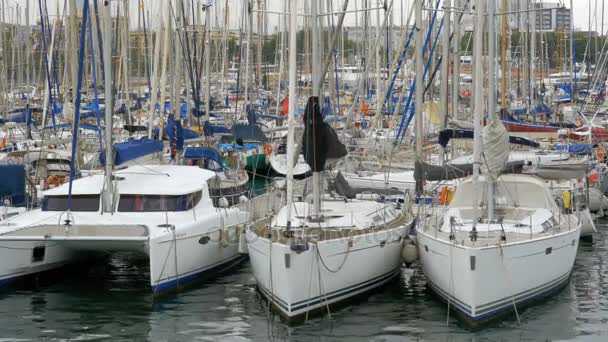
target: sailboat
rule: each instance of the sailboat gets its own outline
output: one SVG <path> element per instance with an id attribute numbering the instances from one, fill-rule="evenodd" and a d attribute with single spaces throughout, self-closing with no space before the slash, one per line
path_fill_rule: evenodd
<path id="1" fill-rule="evenodd" d="M 144 254 L 148 257 L 150 266 L 150 285 L 154 294 L 176 289 L 196 279 L 211 277 L 232 267 L 246 258 L 238 252 L 238 237 L 248 219 L 248 213 L 235 208 L 215 208 L 209 184 L 214 181 L 216 173 L 193 166 L 161 165 L 138 165 L 115 171 L 113 166 L 116 149 L 112 144 L 112 112 L 110 48 L 110 20 L 105 20 L 104 52 L 106 56 L 105 85 L 107 104 L 105 110 L 106 129 L 105 170 L 74 180 L 74 158 L 71 158 L 70 181 L 44 193 L 41 207 L 10 218 L 0 223 L 0 285 L 6 285 L 22 278 L 58 268 L 79 261 L 83 258 L 120 251 L 130 251 Z M 75 117 L 78 119 L 81 81 L 79 77 Z M 86 23 L 89 4 L 87 0 L 83 8 L 83 28 Z M 78 143 L 78 125 L 74 124 L 73 147 Z M 79 72 L 82 76 L 83 46 L 81 46 Z M 105 5 L 105 16 L 110 19 L 110 5 Z"/>
<path id="2" fill-rule="evenodd" d="M 406 206 L 402 207 L 398 204 L 369 200 L 348 199 L 332 194 L 322 196 L 321 211 L 315 211 L 316 203 L 320 198 L 309 200 L 303 196 L 293 202 L 289 200 L 271 220 L 260 222 L 247 230 L 246 237 L 254 275 L 260 291 L 285 318 L 293 319 L 313 311 L 322 310 L 326 307 L 383 285 L 396 277 L 400 273 L 402 240 L 408 235 L 412 220 L 406 211 Z M 322 171 L 325 163 L 325 156 L 333 154 L 327 150 L 341 143 L 331 143 L 321 131 L 328 131 L 332 129 L 322 121 L 316 97 L 310 97 L 305 113 L 304 154 L 308 156 L 307 161 L 315 173 Z"/>
<path id="3" fill-rule="evenodd" d="M 468 323 L 478 325 L 504 314 L 515 313 L 519 319 L 518 310 L 535 300 L 548 296 L 562 288 L 568 283 L 577 252 L 581 223 L 576 216 L 560 210 L 548 186 L 542 179 L 528 175 L 516 175 L 502 173 L 508 158 L 508 133 L 494 114 L 494 94 L 488 100 L 490 117 L 481 137 L 475 140 L 474 157 L 475 170 L 474 175 L 464 180 L 459 184 L 452 200 L 444 210 L 434 211 L 421 206 L 416 230 L 418 251 L 428 285 L 437 295 L 448 303 L 448 310 L 452 309 Z M 481 134 L 483 66 L 478 63 L 475 75 L 475 134 Z M 489 47 L 489 89 L 493 89 L 495 77 L 493 46 Z M 477 0 L 476 5 L 476 27 L 483 27 L 484 0 Z M 477 57 L 481 58 L 483 34 L 479 29 L 475 34 L 474 50 Z M 494 19 L 494 3 L 490 1 L 489 18 Z M 488 26 L 492 31 L 495 25 L 491 22 Z"/>

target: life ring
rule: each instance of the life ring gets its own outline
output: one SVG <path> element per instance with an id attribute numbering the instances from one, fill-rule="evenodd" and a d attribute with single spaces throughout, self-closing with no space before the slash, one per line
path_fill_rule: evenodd
<path id="1" fill-rule="evenodd" d="M 273 150 L 272 145 L 273 144 L 265 144 L 264 147 L 264 154 L 267 156 L 271 155 Z"/>

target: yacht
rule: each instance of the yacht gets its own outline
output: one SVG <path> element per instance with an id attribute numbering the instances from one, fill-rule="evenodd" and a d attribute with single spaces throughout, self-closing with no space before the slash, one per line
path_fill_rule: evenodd
<path id="1" fill-rule="evenodd" d="M 240 231 L 248 219 L 248 214 L 235 208 L 216 208 L 213 203 L 207 182 L 214 179 L 216 173 L 194 166 L 156 165 L 137 165 L 113 172 L 109 209 L 104 210 L 104 185 L 106 180 L 104 174 L 92 174 L 62 185 L 44 192 L 41 207 L 0 222 L 0 284 L 8 284 L 20 278 L 61 267 L 88 257 L 120 251 L 131 251 L 146 255 L 149 259 L 151 289 L 155 293 L 173 290 L 195 279 L 213 276 L 245 260 L 238 250 L 238 239 Z"/>

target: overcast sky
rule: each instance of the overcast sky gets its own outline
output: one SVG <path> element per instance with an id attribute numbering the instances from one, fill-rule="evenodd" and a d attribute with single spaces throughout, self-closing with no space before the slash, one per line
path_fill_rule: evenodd
<path id="1" fill-rule="evenodd" d="M 604 0 L 573 0 L 574 14 L 574 24 L 576 29 L 587 30 L 590 21 L 594 29 L 597 21 L 597 31 L 601 31 L 602 7 Z M 242 17 L 241 11 L 244 0 L 228 0 L 229 12 L 229 24 L 231 28 L 238 28 Z M 404 13 L 403 23 L 407 18 L 408 11 L 414 0 L 393 0 L 394 4 L 393 20 L 396 25 L 401 24 L 401 13 Z M 150 20 L 153 24 L 159 21 L 160 6 L 165 0 L 144 0 L 145 8 L 150 10 Z M 9 8 L 5 15 L 12 18 L 13 14 L 9 15 L 8 12 L 13 12 L 16 4 L 23 8 L 20 22 L 25 23 L 25 8 L 27 0 L 0 0 L 0 4 L 4 3 L 4 6 Z M 46 0 L 50 16 L 63 13 L 63 6 L 66 0 Z M 131 28 L 137 28 L 137 13 L 139 0 L 129 0 Z M 223 23 L 223 14 L 226 0 L 213 0 L 214 8 L 212 17 L 218 16 L 219 22 Z M 288 0 L 266 0 L 268 4 L 268 9 L 272 11 L 282 11 Z M 29 0 L 30 6 L 30 17 L 33 24 L 39 19 L 38 0 Z M 269 31 L 279 24 L 279 15 L 273 14 L 268 14 Z M 348 13 L 346 18 L 345 25 L 354 26 L 357 21 L 354 13 Z M 349 10 L 360 9 L 364 0 L 350 0 Z M 343 0 L 323 0 L 322 3 L 329 3 L 333 6 L 335 12 L 342 4 Z M 608 4 L 604 5 L 605 23 L 604 32 L 608 31 Z M 385 1 L 389 2 L 392 0 L 368 0 L 372 7 L 378 7 Z M 543 2 L 561 3 L 570 8 L 570 0 L 552 0 Z M 302 6 L 307 0 L 299 0 L 300 14 L 304 12 Z M 211 0 L 185 0 L 204 3 Z M 375 13 L 372 13 L 372 23 L 375 23 Z M 119 4 L 118 0 L 113 0 L 112 3 Z M 76 0 L 81 3 L 84 0 Z M 592 15 L 590 19 L 590 8 Z M 253 0 L 254 4 L 258 0 Z"/>

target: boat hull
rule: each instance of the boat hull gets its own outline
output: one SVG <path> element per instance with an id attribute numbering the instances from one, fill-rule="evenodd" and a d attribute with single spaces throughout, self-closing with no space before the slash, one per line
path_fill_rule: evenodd
<path id="1" fill-rule="evenodd" d="M 503 120 L 503 124 L 509 132 L 528 133 L 556 133 L 559 128 L 554 126 L 545 125 L 528 123 L 524 122 Z"/>
<path id="2" fill-rule="evenodd" d="M 424 272 L 428 280 L 428 286 L 468 323 L 475 326 L 507 314 L 511 314 L 534 301 L 550 295 L 559 290 L 568 283 L 577 250 L 580 231 L 580 226 L 569 231 L 537 239 L 491 246 L 472 248 L 450 243 L 436 238 L 430 234 L 421 230 L 417 230 L 417 244 Z"/>
<path id="3" fill-rule="evenodd" d="M 401 264 L 400 257 L 403 238 L 407 235 L 407 227 L 401 227 L 340 239 L 319 241 L 315 243 L 308 243 L 308 249 L 299 253 L 292 250 L 289 244 L 269 241 L 251 231 L 247 232 L 247 243 L 254 276 L 260 291 L 285 318 L 292 320 L 310 312 L 325 310 L 329 306 L 364 293 L 385 284 L 399 274 Z"/>
<path id="4" fill-rule="evenodd" d="M 62 267 L 79 260 L 80 256 L 76 251 L 66 248 L 52 241 L 0 241 L 0 287 L 9 286 L 20 279 L 39 273 L 50 271 Z"/>
<path id="5" fill-rule="evenodd" d="M 266 155 L 262 153 L 263 154 L 257 154 L 251 155 L 246 157 L 246 167 L 247 171 L 254 173 L 256 173 L 265 174 L 268 168 L 267 159 L 266 160 Z"/>

